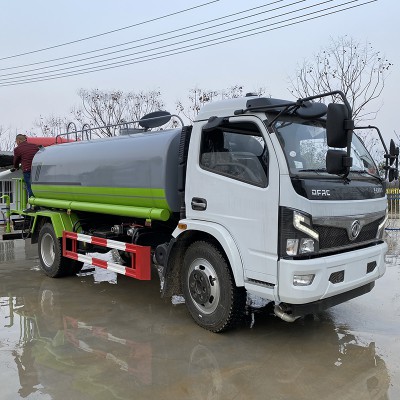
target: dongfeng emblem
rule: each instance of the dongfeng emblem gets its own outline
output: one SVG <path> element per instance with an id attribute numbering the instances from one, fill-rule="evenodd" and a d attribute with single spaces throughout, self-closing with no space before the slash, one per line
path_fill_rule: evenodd
<path id="1" fill-rule="evenodd" d="M 349 235 L 351 240 L 355 240 L 358 236 L 361 230 L 361 224 L 359 220 L 354 220 L 352 224 L 350 230 L 350 235 Z"/>

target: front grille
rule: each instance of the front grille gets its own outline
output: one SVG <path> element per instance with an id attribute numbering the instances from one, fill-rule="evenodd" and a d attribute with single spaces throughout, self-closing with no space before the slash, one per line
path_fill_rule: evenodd
<path id="1" fill-rule="evenodd" d="M 313 229 L 319 233 L 319 240 L 320 250 L 323 250 L 357 244 L 371 240 L 375 239 L 379 225 L 382 219 L 378 219 L 364 226 L 358 236 L 355 240 L 350 240 L 347 233 L 347 229 L 329 226 L 313 225 Z"/>

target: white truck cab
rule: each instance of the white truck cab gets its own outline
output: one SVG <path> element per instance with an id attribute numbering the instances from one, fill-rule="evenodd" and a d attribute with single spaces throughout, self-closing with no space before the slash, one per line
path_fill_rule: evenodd
<path id="1" fill-rule="evenodd" d="M 248 97 L 212 103 L 203 107 L 193 126 L 187 158 L 185 197 L 186 212 L 174 234 L 176 240 L 191 231 L 207 233 L 203 246 L 208 247 L 215 240 L 231 269 L 236 287 L 244 287 L 247 292 L 275 303 L 275 314 L 288 321 L 293 321 L 299 316 L 314 313 L 370 291 L 376 280 L 384 274 L 387 245 L 382 239 L 386 217 L 385 182 L 380 178 L 376 165 L 359 138 L 344 130 L 341 138 L 327 136 L 327 111 L 321 103 L 309 103 L 302 114 L 301 106 L 280 100 Z M 192 302 L 191 314 L 200 325 L 212 324 L 208 319 L 216 310 L 225 290 L 231 290 L 221 285 L 214 287 L 221 280 L 211 261 L 198 250 L 187 275 L 186 302 Z M 345 106 L 334 104 L 329 119 L 337 106 L 347 119 Z M 337 149 L 348 147 L 348 152 Z"/>

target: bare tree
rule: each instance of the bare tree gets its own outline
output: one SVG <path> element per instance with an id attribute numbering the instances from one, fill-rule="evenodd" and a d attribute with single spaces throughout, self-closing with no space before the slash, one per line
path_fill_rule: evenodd
<path id="1" fill-rule="evenodd" d="M 126 113 L 126 117 L 128 121 L 133 121 L 138 120 L 145 115 L 149 113 L 154 111 L 163 109 L 166 106 L 161 98 L 161 92 L 153 90 L 147 92 L 141 91 L 137 93 L 132 92 L 126 93 L 127 106 Z"/>
<path id="2" fill-rule="evenodd" d="M 397 139 L 398 143 L 400 143 L 400 135 L 396 132 L 398 131 L 394 130 L 394 134 Z"/>
<path id="3" fill-rule="evenodd" d="M 15 135 L 13 138 L 12 136 L 10 127 L 6 128 L 2 126 L 0 126 L 0 145 L 1 143 L 0 149 L 4 151 L 12 151 L 15 146 Z"/>
<path id="4" fill-rule="evenodd" d="M 204 90 L 200 88 L 194 88 L 189 90 L 188 101 L 186 102 L 178 101 L 176 105 L 177 111 L 191 122 L 193 122 L 198 114 L 200 110 L 204 105 L 217 99 L 222 99 L 237 98 L 243 96 L 243 85 L 235 85 L 228 88 L 220 90 Z M 265 88 L 258 88 L 255 93 L 259 96 L 265 93 Z"/>
<path id="5" fill-rule="evenodd" d="M 78 94 L 82 102 L 81 106 L 72 110 L 72 113 L 78 122 L 82 125 L 86 123 L 90 124 L 93 127 L 105 127 L 98 130 L 97 133 L 102 136 L 114 136 L 116 128 L 110 127 L 108 125 L 114 125 L 121 122 L 126 108 L 126 99 L 125 99 L 122 91 L 117 91 L 105 92 L 98 89 L 89 90 L 81 89 Z"/>
<path id="6" fill-rule="evenodd" d="M 40 119 L 34 123 L 34 126 L 40 129 L 42 136 L 53 137 L 62 134 L 66 132 L 66 128 L 67 120 L 65 117 L 58 117 L 54 116 L 46 117 L 40 116 Z"/>
<path id="7" fill-rule="evenodd" d="M 375 105 L 375 110 L 371 110 L 370 105 L 376 101 L 382 93 L 385 85 L 385 80 L 392 63 L 378 51 L 374 50 L 370 42 L 361 43 L 350 37 L 344 36 L 336 39 L 331 38 L 329 45 L 314 56 L 312 60 L 307 60 L 298 68 L 294 79 L 290 79 L 290 91 L 297 97 L 307 97 L 326 92 L 341 90 L 346 96 L 352 108 L 354 120 L 359 123 L 374 120 L 380 108 L 380 104 Z M 375 147 L 378 141 L 374 134 L 368 131 L 356 131 L 362 139 L 369 150 L 376 155 L 378 151 Z M 322 99 L 322 101 L 341 101 L 336 97 Z"/>
<path id="8" fill-rule="evenodd" d="M 144 114 L 161 109 L 164 105 L 159 91 L 139 92 L 140 93 L 130 92 L 125 94 L 123 91 L 102 91 L 98 89 L 91 90 L 81 89 L 78 93 L 82 103 L 80 107 L 72 109 L 72 113 L 75 118 L 81 125 L 88 124 L 93 128 L 100 128 L 93 131 L 100 136 L 113 136 L 118 132 L 119 128 L 113 125 L 140 119 Z"/>
<path id="9" fill-rule="evenodd" d="M 379 98 L 384 88 L 387 73 L 392 64 L 378 51 L 374 50 L 371 44 L 367 42 L 363 44 L 350 37 L 344 36 L 336 39 L 331 38 L 329 45 L 314 56 L 313 60 L 307 60 L 297 69 L 295 79 L 290 79 L 290 89 L 293 94 L 299 97 L 307 97 L 320 93 L 341 90 L 346 96 L 353 110 L 353 118 L 357 121 L 365 121 L 374 119 L 379 109 L 379 105 L 375 111 L 367 110 L 366 105 Z M 334 98 L 329 101 L 338 100 Z"/>
<path id="10" fill-rule="evenodd" d="M 191 122 L 194 121 L 202 106 L 207 103 L 211 101 L 218 96 L 218 91 L 210 90 L 204 90 L 198 87 L 189 90 L 188 100 L 188 104 L 186 105 L 181 101 L 177 101 L 176 108 L 179 114 L 181 114 Z"/>

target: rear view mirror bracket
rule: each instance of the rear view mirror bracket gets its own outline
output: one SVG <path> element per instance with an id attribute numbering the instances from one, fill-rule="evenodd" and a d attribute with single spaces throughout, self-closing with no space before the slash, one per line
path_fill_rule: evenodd
<path id="1" fill-rule="evenodd" d="M 375 126 L 368 125 L 368 126 L 355 127 L 354 129 L 373 129 L 377 132 L 385 152 L 384 154 L 385 164 L 382 169 L 385 171 L 385 181 L 389 178 L 389 182 L 391 182 L 398 179 L 398 165 L 399 151 L 399 147 L 395 145 L 395 144 L 392 138 L 390 142 L 389 151 L 384 141 L 381 133 L 379 129 Z"/>
<path id="2" fill-rule="evenodd" d="M 347 131 L 351 131 L 355 129 L 355 124 L 353 119 L 345 119 L 344 122 L 344 130 Z"/>

